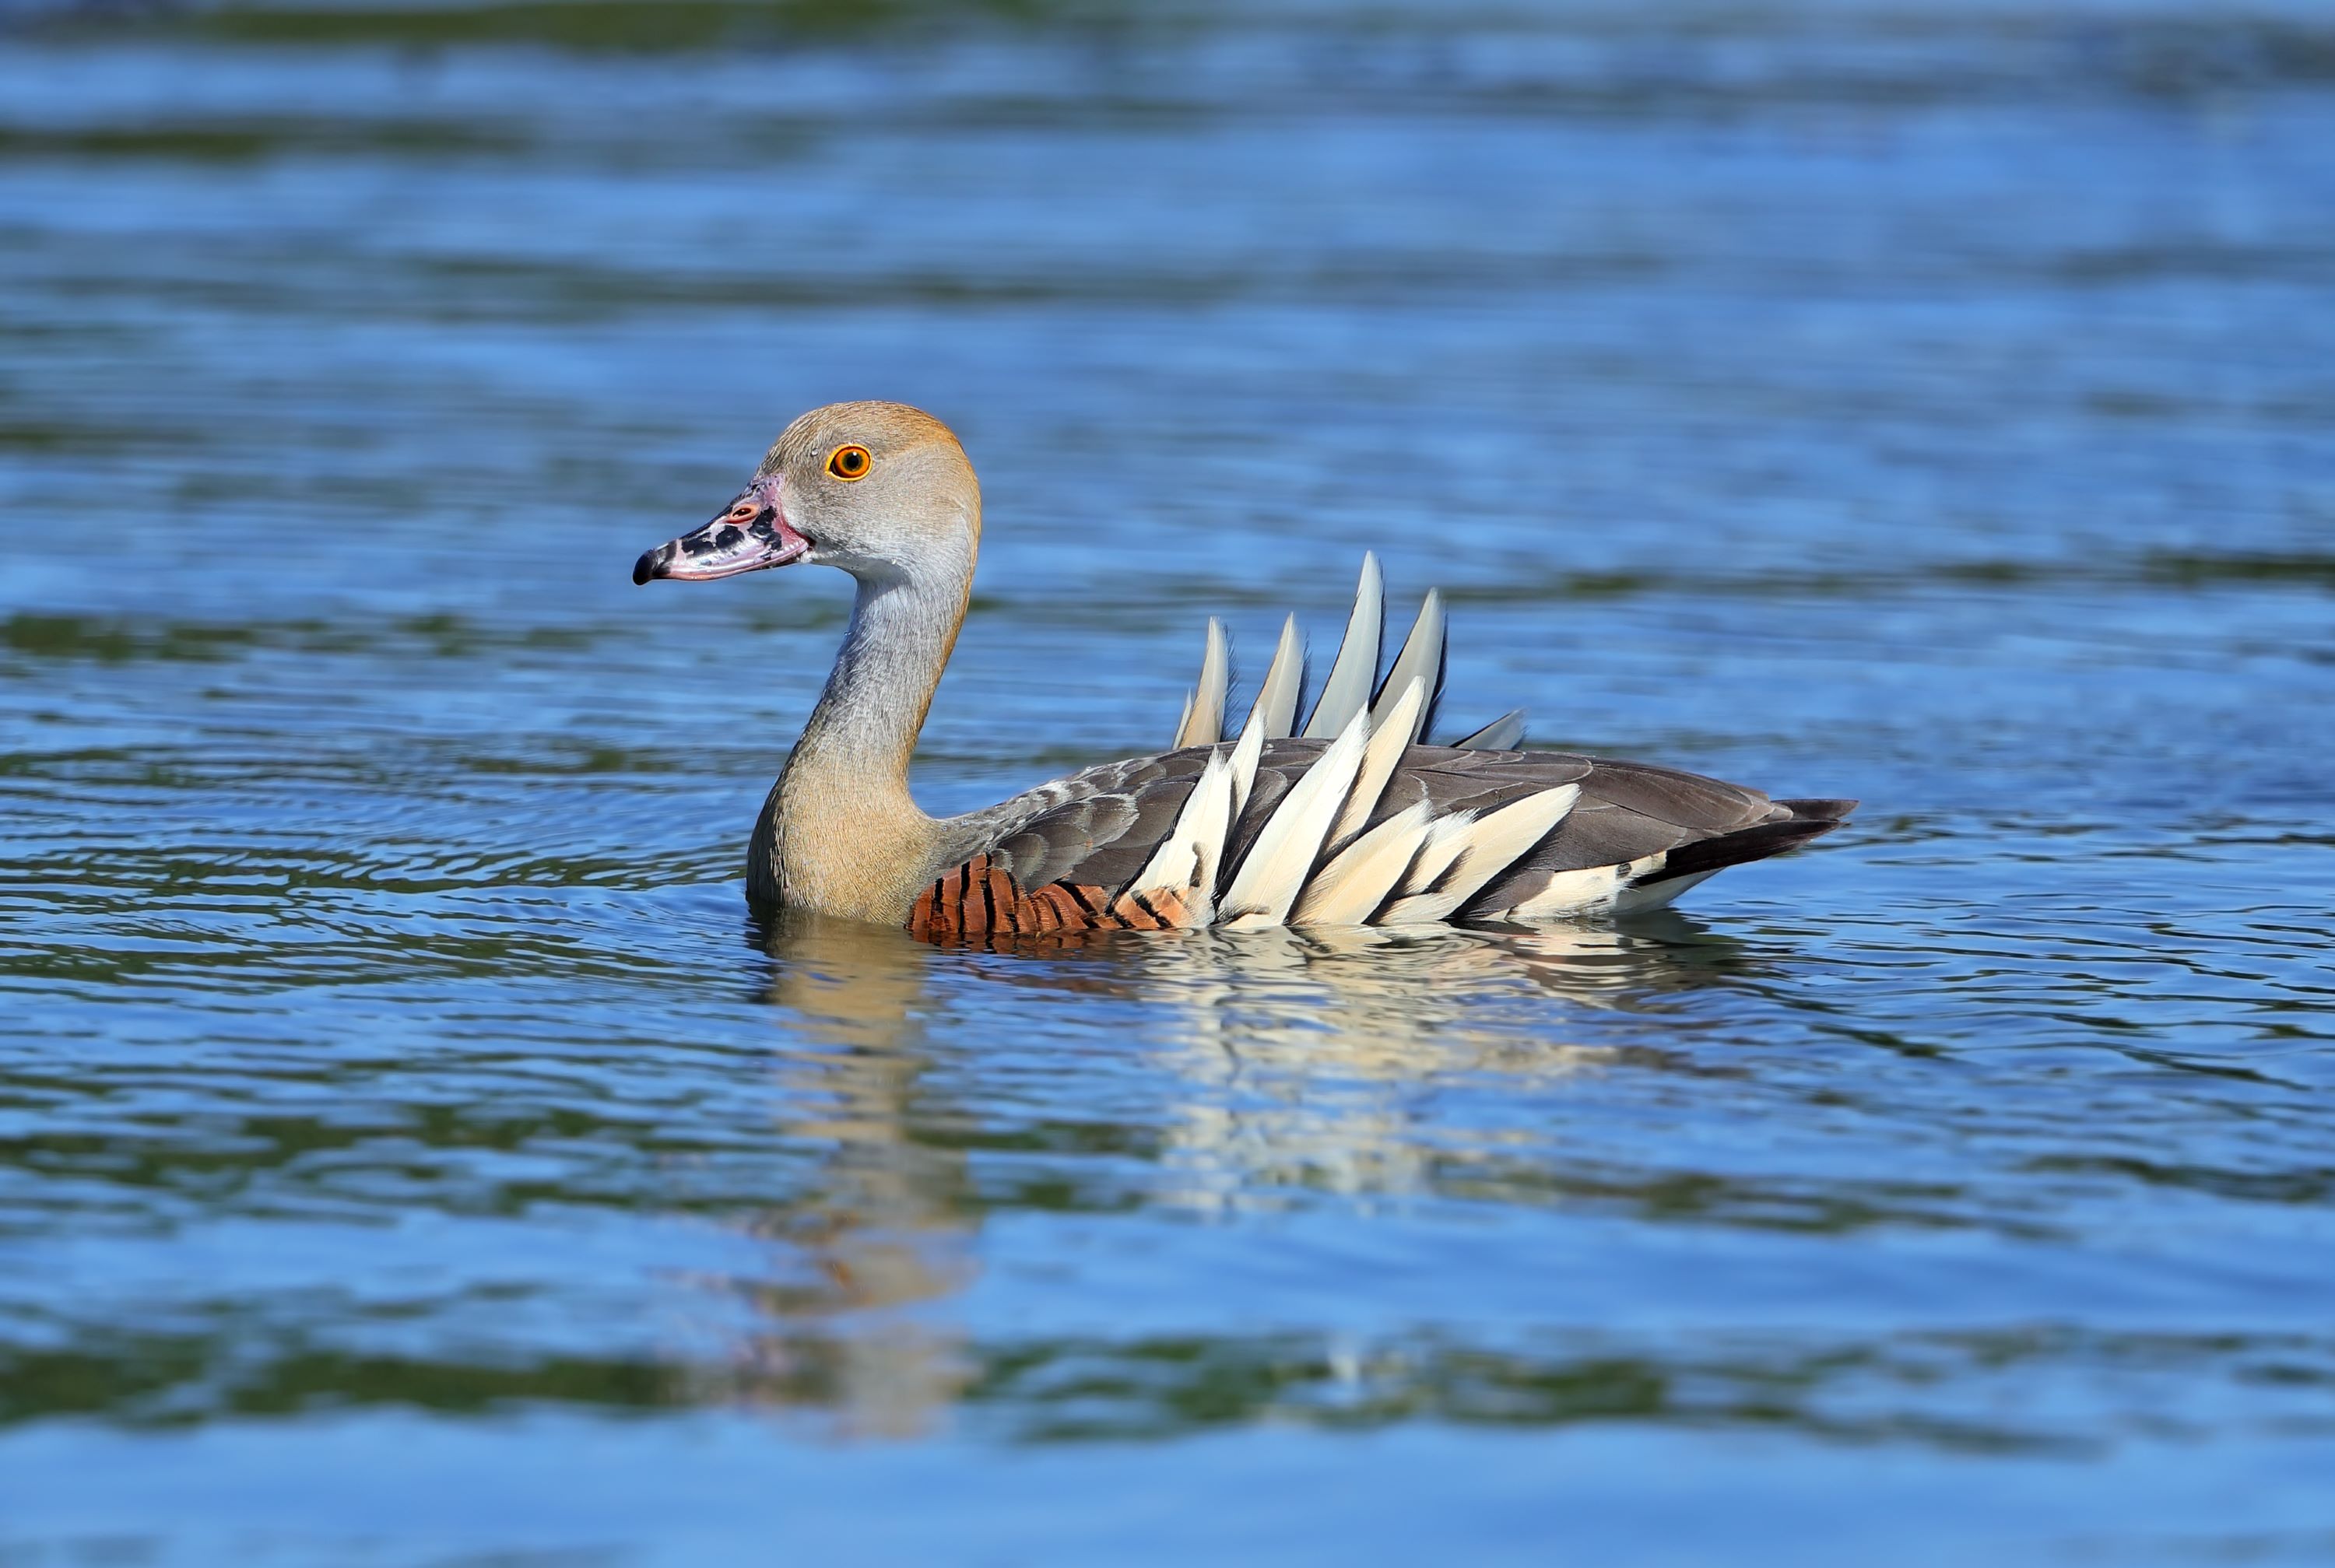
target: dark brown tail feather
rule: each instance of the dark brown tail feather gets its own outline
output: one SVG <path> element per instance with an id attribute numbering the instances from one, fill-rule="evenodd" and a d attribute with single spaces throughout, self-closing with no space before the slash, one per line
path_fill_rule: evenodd
<path id="1" fill-rule="evenodd" d="M 1670 851 L 1662 868 L 1631 882 L 1633 888 L 1652 886 L 1686 876 L 1708 873 L 1784 853 L 1838 828 L 1856 804 L 1855 800 L 1808 799 L 1775 802 L 1795 812 L 1793 817 L 1681 846 Z"/>
<path id="2" fill-rule="evenodd" d="M 1793 799 L 1775 800 L 1774 804 L 1788 810 L 1794 818 L 1809 818 L 1835 822 L 1846 820 L 1860 802 L 1854 799 Z"/>

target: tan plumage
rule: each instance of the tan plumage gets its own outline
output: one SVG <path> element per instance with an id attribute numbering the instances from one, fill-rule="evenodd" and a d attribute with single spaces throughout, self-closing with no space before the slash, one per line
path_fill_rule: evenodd
<path id="1" fill-rule="evenodd" d="M 1303 644 L 1291 617 L 1236 743 L 1225 743 L 1231 652 L 1222 624 L 1210 620 L 1200 679 L 1185 702 L 1173 751 L 1087 769 L 965 817 L 935 820 L 916 808 L 906 784 L 909 759 L 968 604 L 982 523 L 978 481 L 956 439 L 938 420 L 899 404 L 830 404 L 793 421 L 723 515 L 640 558 L 635 579 L 715 577 L 799 561 L 838 566 L 858 581 L 852 621 L 832 673 L 761 813 L 747 862 L 751 901 L 890 924 L 933 940 L 994 940 L 1171 926 L 1388 924 L 1555 918 L 1654 905 L 1723 866 L 1779 852 L 1838 826 L 1852 801 L 1772 801 L 1756 790 L 1640 764 L 1517 750 L 1523 715 L 1508 713 L 1454 746 L 1422 745 L 1443 683 L 1446 624 L 1440 595 L 1430 591 L 1386 679 L 1373 687 L 1384 617 L 1377 562 L 1366 556 L 1353 614 L 1302 737 L 1293 737 L 1304 673 Z"/>

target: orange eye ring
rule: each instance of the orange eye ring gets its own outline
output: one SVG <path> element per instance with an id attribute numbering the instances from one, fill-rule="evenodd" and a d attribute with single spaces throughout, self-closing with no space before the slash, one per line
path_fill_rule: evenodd
<path id="1" fill-rule="evenodd" d="M 867 448 L 857 443 L 846 443 L 836 448 L 828 456 L 825 463 L 826 472 L 845 482 L 856 481 L 867 476 L 872 468 L 872 454 Z"/>

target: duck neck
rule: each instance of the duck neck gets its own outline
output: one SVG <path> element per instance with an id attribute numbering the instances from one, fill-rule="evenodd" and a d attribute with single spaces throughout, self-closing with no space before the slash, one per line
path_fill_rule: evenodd
<path id="1" fill-rule="evenodd" d="M 826 686 L 769 799 L 749 864 L 749 892 L 759 900 L 868 919 L 891 920 L 924 879 L 936 827 L 915 804 L 908 787 L 909 760 L 964 619 L 973 567 L 970 557 L 945 569 L 912 573 L 887 566 L 859 573 L 852 619 Z"/>
<path id="2" fill-rule="evenodd" d="M 896 786 L 905 798 L 909 761 L 963 621 L 969 584 L 925 582 L 906 574 L 859 576 L 851 620 L 832 671 L 788 766 L 788 776 L 815 786 L 881 780 Z"/>

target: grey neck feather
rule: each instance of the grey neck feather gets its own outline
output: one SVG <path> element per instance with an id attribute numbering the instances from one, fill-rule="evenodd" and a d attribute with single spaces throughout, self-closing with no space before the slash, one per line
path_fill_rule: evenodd
<path id="1" fill-rule="evenodd" d="M 889 569 L 859 575 L 850 624 L 825 688 L 803 731 L 788 769 L 840 774 L 859 790 L 896 779 L 905 787 L 907 763 L 955 639 L 964 604 L 964 585 Z"/>

